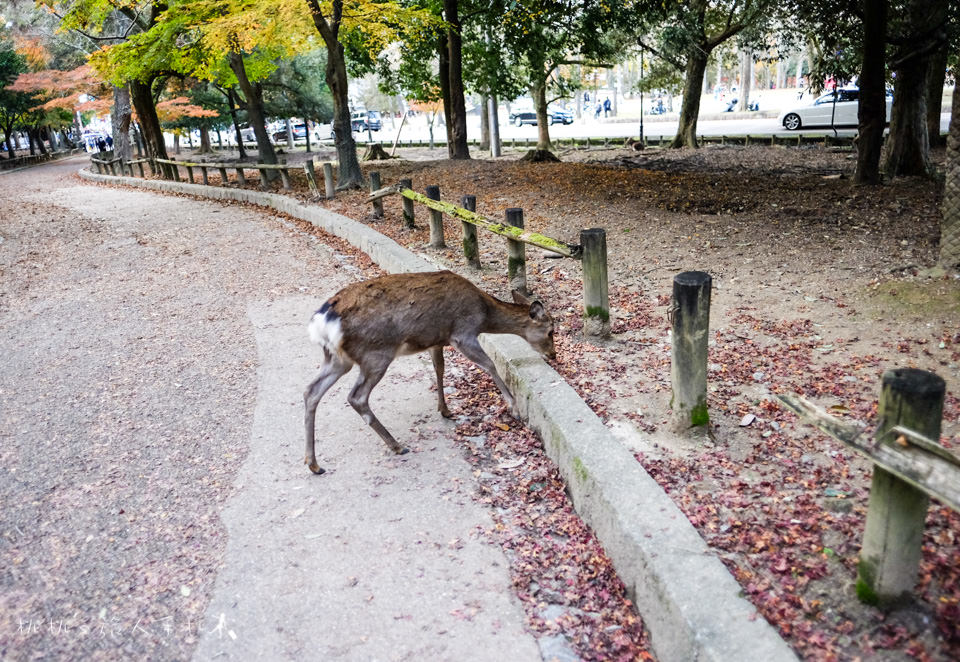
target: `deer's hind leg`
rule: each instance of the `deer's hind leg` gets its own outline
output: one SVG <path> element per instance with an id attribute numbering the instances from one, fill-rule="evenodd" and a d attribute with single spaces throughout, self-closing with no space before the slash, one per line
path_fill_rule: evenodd
<path id="1" fill-rule="evenodd" d="M 350 370 L 353 364 L 338 357 L 328 357 L 318 376 L 309 384 L 304 393 L 305 411 L 305 425 L 306 439 L 305 462 L 313 473 L 321 475 L 325 471 L 317 464 L 315 453 L 315 414 L 319 402 L 323 396 L 336 381 Z"/>
<path id="2" fill-rule="evenodd" d="M 407 453 L 408 449 L 400 445 L 389 432 L 380 422 L 371 410 L 368 400 L 372 390 L 382 378 L 393 359 L 393 356 L 373 357 L 367 356 L 360 365 L 360 374 L 348 398 L 350 404 L 370 427 L 376 432 L 393 452 L 399 454 Z"/>
<path id="3" fill-rule="evenodd" d="M 446 404 L 445 400 L 443 383 L 444 365 L 443 346 L 430 347 L 430 352 L 436 375 L 437 381 L 438 405 L 438 409 L 441 415 L 446 418 L 453 418 Z"/>

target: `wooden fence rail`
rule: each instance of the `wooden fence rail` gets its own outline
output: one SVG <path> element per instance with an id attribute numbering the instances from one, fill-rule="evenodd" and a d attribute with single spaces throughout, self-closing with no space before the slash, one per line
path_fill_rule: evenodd
<path id="1" fill-rule="evenodd" d="M 900 369 L 884 372 L 879 407 L 880 422 L 872 441 L 866 437 L 864 428 L 837 419 L 800 396 L 780 394 L 779 399 L 802 420 L 867 457 L 874 466 L 868 511 L 858 570 L 857 593 L 861 600 L 872 604 L 893 605 L 909 599 L 916 582 L 929 496 L 934 497 L 950 508 L 960 511 L 960 458 L 938 444 L 945 391 L 944 380 L 933 373 L 915 369 Z"/>

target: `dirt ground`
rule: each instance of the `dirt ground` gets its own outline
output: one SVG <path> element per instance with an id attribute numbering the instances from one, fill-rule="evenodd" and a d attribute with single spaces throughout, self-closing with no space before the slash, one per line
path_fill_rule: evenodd
<path id="1" fill-rule="evenodd" d="M 580 263 L 550 258 L 528 247 L 528 281 L 560 323 L 556 367 L 671 495 L 740 582 L 746 595 L 806 660 L 947 660 L 960 658 L 960 516 L 934 501 L 929 509 L 915 602 L 888 613 L 858 603 L 853 588 L 871 478 L 871 466 L 849 449 L 802 424 L 777 404 L 776 393 L 801 393 L 841 418 L 874 427 L 881 374 L 889 368 L 916 367 L 937 372 L 947 383 L 941 443 L 950 449 L 960 448 L 960 278 L 935 268 L 941 184 L 904 178 L 873 189 L 852 187 L 854 153 L 817 147 L 711 146 L 694 151 L 567 150 L 561 163 L 531 164 L 518 161 L 519 151 L 494 160 L 447 161 L 445 150 L 399 150 L 399 159 L 364 164 L 365 170 L 379 170 L 385 186 L 407 176 L 416 190 L 439 184 L 443 200 L 457 202 L 464 193 L 477 196 L 477 212 L 499 221 L 508 207 L 522 207 L 527 228 L 576 244 L 582 228 L 605 227 L 608 247 L 612 336 L 608 341 L 583 337 Z M 709 367 L 710 438 L 688 439 L 669 432 L 670 354 L 667 313 L 674 274 L 689 270 L 707 271 L 713 278 Z M 475 280 L 492 293 L 507 297 L 504 240 L 480 233 L 482 272 L 471 272 L 458 252 L 459 222 L 445 220 L 448 249 L 427 249 L 427 213 L 419 208 L 415 231 L 402 231 L 399 199 L 387 198 L 385 218 L 373 219 L 363 192 L 349 192 L 318 204 L 361 221 Z M 309 198 L 303 181 L 293 195 Z"/>

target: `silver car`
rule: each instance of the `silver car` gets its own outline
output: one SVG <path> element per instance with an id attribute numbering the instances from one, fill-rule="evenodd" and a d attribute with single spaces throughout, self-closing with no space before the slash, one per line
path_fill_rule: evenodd
<path id="1" fill-rule="evenodd" d="M 840 126 L 858 126 L 859 88 L 841 88 L 822 95 L 809 105 L 791 108 L 782 112 L 777 120 L 788 130 L 797 130 L 802 128 Z M 886 99 L 886 122 L 889 124 L 893 99 L 888 91 Z"/>

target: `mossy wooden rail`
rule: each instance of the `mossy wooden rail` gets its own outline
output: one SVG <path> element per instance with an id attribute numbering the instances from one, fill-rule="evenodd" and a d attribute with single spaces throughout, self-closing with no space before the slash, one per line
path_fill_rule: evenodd
<path id="1" fill-rule="evenodd" d="M 884 372 L 879 403 L 879 425 L 871 440 L 865 437 L 864 428 L 836 419 L 815 405 L 796 395 L 778 395 L 781 402 L 804 421 L 866 456 L 874 466 L 868 511 L 858 567 L 857 594 L 863 602 L 888 606 L 908 601 L 916 582 L 921 553 L 924 526 L 930 496 L 960 513 L 960 458 L 939 444 L 945 385 L 944 380 L 933 373 L 915 369 L 899 369 Z"/>
<path id="2" fill-rule="evenodd" d="M 430 208 L 512 240 L 536 246 L 564 257 L 578 259 L 582 257 L 581 246 L 565 243 L 542 234 L 489 219 L 477 213 L 441 200 L 434 200 L 409 188 L 397 184 L 385 187 L 371 193 L 366 202 L 371 202 L 389 195 L 396 194 Z"/>

